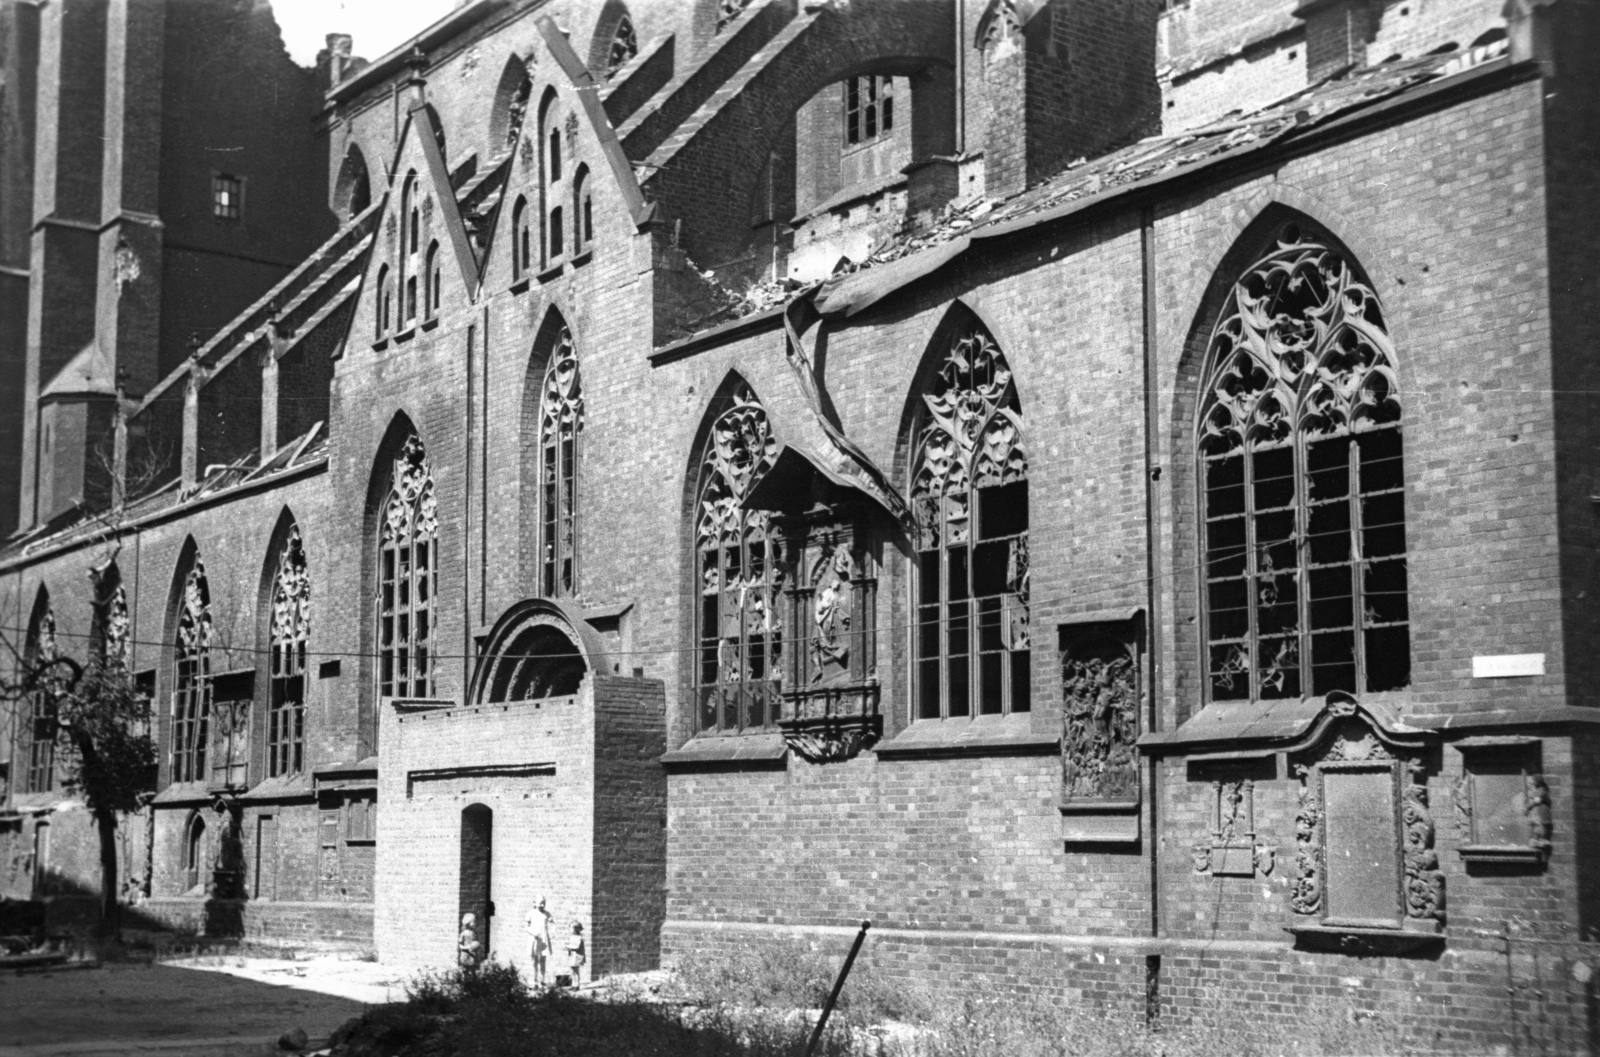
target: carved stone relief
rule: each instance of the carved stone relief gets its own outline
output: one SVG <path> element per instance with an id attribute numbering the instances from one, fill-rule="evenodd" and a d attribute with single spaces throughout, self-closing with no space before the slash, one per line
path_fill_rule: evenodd
<path id="1" fill-rule="evenodd" d="M 1452 788 L 1461 843 L 1459 853 L 1467 862 L 1481 862 L 1542 864 L 1551 849 L 1551 807 L 1549 785 L 1540 770 L 1538 743 L 1529 739 L 1488 739 L 1475 743 L 1470 739 L 1457 746 L 1463 755 L 1463 772 Z"/>
<path id="2" fill-rule="evenodd" d="M 1193 860 L 1196 873 L 1226 876 L 1252 877 L 1269 875 L 1275 867 L 1276 851 L 1272 846 L 1257 842 L 1254 804 L 1255 780 L 1242 769 L 1249 765 L 1242 760 L 1210 783 L 1212 795 L 1211 830 L 1208 838 L 1193 845 Z"/>
<path id="3" fill-rule="evenodd" d="M 1136 743 L 1140 729 L 1139 715 L 1142 699 L 1136 647 L 1126 632 L 1117 638 L 1106 634 L 1072 640 L 1062 651 L 1063 689 L 1062 779 L 1064 800 L 1138 801 L 1139 773 Z"/>

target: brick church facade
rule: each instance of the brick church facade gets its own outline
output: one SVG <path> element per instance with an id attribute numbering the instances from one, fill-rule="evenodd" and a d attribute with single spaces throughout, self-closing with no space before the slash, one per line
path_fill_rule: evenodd
<path id="1" fill-rule="evenodd" d="M 289 62 L 265 4 L 0 0 L 0 410 L 1 626 L 24 659 L 102 651 L 149 692 L 161 772 L 120 847 L 129 906 L 148 921 L 299 947 L 373 948 L 385 963 L 440 966 L 470 948 L 526 967 L 529 917 L 543 901 L 556 939 L 582 924 L 594 977 L 652 967 L 687 951 L 794 936 L 835 944 L 867 917 L 879 968 L 948 992 L 982 983 L 1181 1018 L 1221 1002 L 1255 1024 L 1283 1026 L 1323 1000 L 1402 1010 L 1409 1030 L 1442 1046 L 1481 1045 L 1533 1027 L 1563 1045 L 1588 1045 L 1600 827 L 1595 475 L 1600 12 L 1590 0 L 695 0 L 473 0 L 371 63 L 336 34 L 312 71 Z M 6 703 L 2 891 L 67 907 L 98 886 L 91 826 L 62 778 L 44 699 Z"/>

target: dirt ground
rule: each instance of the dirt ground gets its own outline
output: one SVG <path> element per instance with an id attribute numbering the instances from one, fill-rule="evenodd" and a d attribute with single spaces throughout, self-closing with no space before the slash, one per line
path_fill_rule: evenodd
<path id="1" fill-rule="evenodd" d="M 0 1057 L 132 1057 L 141 1053 L 169 1057 L 248 1057 L 281 1052 L 274 1047 L 280 1033 L 301 1026 L 314 1043 L 370 1005 L 401 997 L 403 980 L 395 971 L 371 963 L 323 959 L 301 962 L 232 957 L 209 957 L 170 964 L 109 964 L 97 969 L 19 975 L 0 973 Z"/>

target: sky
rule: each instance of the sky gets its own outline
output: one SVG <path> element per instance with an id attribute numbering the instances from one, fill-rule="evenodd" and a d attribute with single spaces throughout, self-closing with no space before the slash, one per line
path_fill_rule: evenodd
<path id="1" fill-rule="evenodd" d="M 328 33 L 341 32 L 354 36 L 354 54 L 374 60 L 408 40 L 457 6 L 456 0 L 270 0 L 290 56 L 300 65 L 312 67 Z"/>

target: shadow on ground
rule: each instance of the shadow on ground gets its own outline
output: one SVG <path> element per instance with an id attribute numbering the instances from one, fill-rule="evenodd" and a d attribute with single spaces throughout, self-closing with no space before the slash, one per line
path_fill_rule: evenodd
<path id="1" fill-rule="evenodd" d="M 362 1013 L 366 1006 L 348 999 L 244 979 L 215 972 L 203 972 L 156 964 L 109 964 L 97 969 L 22 975 L 0 974 L 0 1054 L 17 1047 L 30 1054 L 48 1053 L 51 1046 L 73 1046 L 73 1053 L 90 1043 L 146 1043 L 158 1040 L 223 1040 L 237 1038 L 242 1044 L 272 1038 L 298 1025 L 313 1038 L 326 1038 L 343 1022 Z M 114 1045 L 106 1045 L 105 1053 L 119 1052 Z"/>

